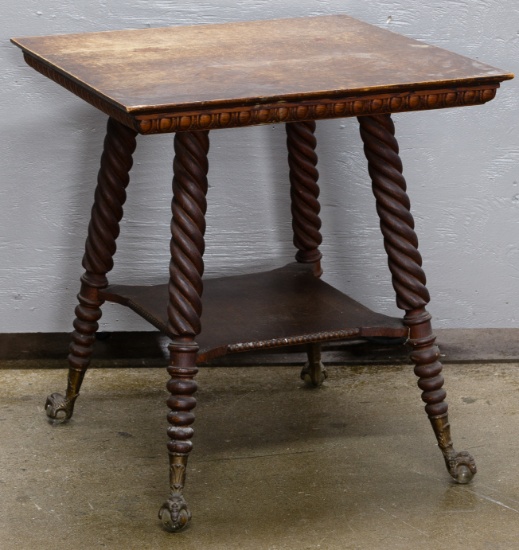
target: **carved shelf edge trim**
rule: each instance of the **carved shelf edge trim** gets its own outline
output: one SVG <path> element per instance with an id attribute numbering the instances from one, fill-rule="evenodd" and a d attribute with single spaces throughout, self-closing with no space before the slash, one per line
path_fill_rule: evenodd
<path id="1" fill-rule="evenodd" d="M 142 134 L 149 134 L 220 129 L 227 128 L 334 118 L 340 118 L 413 111 L 477 105 L 484 104 L 494 98 L 499 84 L 490 84 L 485 86 L 400 93 L 349 97 L 341 99 L 308 101 L 304 102 L 246 106 L 220 109 L 216 112 L 200 111 L 186 112 L 175 114 L 151 114 L 135 116 L 136 130 Z"/>
<path id="2" fill-rule="evenodd" d="M 248 343 L 231 344 L 227 346 L 227 353 L 234 353 L 279 347 L 298 345 L 308 343 L 329 341 L 347 339 L 353 338 L 361 335 L 361 329 L 349 329 L 346 330 L 309 334 L 293 337 L 278 338 L 264 341 L 255 341 Z"/>

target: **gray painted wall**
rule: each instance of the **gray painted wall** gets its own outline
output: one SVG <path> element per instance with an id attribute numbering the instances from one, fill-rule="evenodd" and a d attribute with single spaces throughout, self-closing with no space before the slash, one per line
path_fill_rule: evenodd
<path id="1" fill-rule="evenodd" d="M 80 262 L 104 134 L 105 116 L 24 65 L 20 51 L 8 42 L 9 37 L 339 13 L 347 13 L 365 21 L 463 54 L 519 74 L 519 9 L 516 0 L 458 0 L 454 2 L 413 0 L 369 2 L 362 0 L 253 0 L 122 1 L 66 2 L 62 0 L 3 0 L 0 51 L 0 119 L 3 123 L 0 144 L 0 332 L 45 332 L 70 330 L 81 268 Z M 437 327 L 519 327 L 519 122 L 519 79 L 505 83 L 494 101 L 484 106 L 394 116 L 432 300 L 430 307 Z M 290 225 L 284 128 L 279 126 L 213 131 L 210 155 L 210 182 L 206 263 L 207 274 L 244 272 L 265 265 L 281 265 L 293 257 Z M 322 193 L 325 279 L 370 306 L 388 314 L 397 313 L 356 123 L 353 119 L 319 122 L 317 134 Z M 140 138 L 112 281 L 149 282 L 163 281 L 167 274 L 171 180 L 171 135 Z M 107 330 L 148 329 L 148 325 L 124 309 L 107 303 L 101 325 Z"/>

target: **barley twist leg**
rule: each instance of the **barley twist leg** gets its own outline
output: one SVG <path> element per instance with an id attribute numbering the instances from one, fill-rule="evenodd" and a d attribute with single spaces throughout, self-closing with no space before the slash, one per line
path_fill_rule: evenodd
<path id="1" fill-rule="evenodd" d="M 167 385 L 170 396 L 167 403 L 170 410 L 168 417 L 168 450 L 170 462 L 170 496 L 158 512 L 165 529 L 175 532 L 185 527 L 192 517 L 183 494 L 188 457 L 192 448 L 193 424 L 195 418 L 192 412 L 196 405 L 195 393 L 198 387 L 194 379 L 197 372 L 196 363 L 198 347 L 194 339 L 201 331 L 200 318 L 202 311 L 201 297 L 203 288 L 202 284 L 206 202 L 209 140 L 208 131 L 179 133 L 175 135 L 175 152 L 173 185 L 171 254 L 168 314 L 168 330 L 175 336 L 169 346 L 171 361 L 167 371 L 171 377 Z"/>
<path id="2" fill-rule="evenodd" d="M 72 416 L 74 407 L 84 376 L 89 365 L 103 301 L 99 295 L 99 290 L 107 286 L 106 274 L 113 268 L 113 259 L 116 249 L 116 240 L 119 234 L 119 223 L 122 217 L 133 153 L 136 147 L 136 132 L 109 117 L 95 196 L 82 265 L 86 271 L 81 278 L 81 287 L 78 297 L 79 304 L 76 308 L 74 326 L 68 359 L 69 365 L 68 383 L 65 395 L 54 393 L 48 397 L 45 406 L 48 417 L 53 420 L 67 420 Z"/>
<path id="3" fill-rule="evenodd" d="M 296 254 L 296 260 L 301 263 L 310 263 L 314 265 L 314 272 L 317 277 L 321 276 L 322 272 L 320 261 L 322 257 L 319 247 L 322 241 L 321 229 L 319 194 L 317 162 L 315 130 L 316 126 L 315 120 L 286 124 L 287 142 L 289 169 L 293 238 L 294 246 L 299 250 Z M 326 370 L 321 360 L 321 347 L 318 343 L 308 345 L 307 352 L 308 360 L 299 375 L 308 387 L 320 387 L 327 376 Z"/>
<path id="4" fill-rule="evenodd" d="M 320 191 L 317 183 L 319 175 L 316 167 L 317 163 L 315 130 L 316 125 L 314 121 L 309 121 L 286 124 L 288 159 L 290 171 L 292 224 L 294 235 L 294 244 L 298 251 L 296 255 L 297 261 L 303 263 L 319 263 L 322 255 L 318 248 L 322 241 L 322 237 L 320 232 L 321 222 L 319 215 L 320 207 L 318 199 Z"/>
<path id="5" fill-rule="evenodd" d="M 418 250 L 418 240 L 416 235 L 400 159 L 398 145 L 394 135 L 394 126 L 390 115 L 359 117 L 360 129 L 374 193 L 394 288 L 396 292 L 398 307 L 406 311 L 404 322 L 409 328 L 409 344 L 412 348 L 411 358 L 415 365 L 415 373 L 419 377 L 418 384 L 422 391 L 422 399 L 426 404 L 425 408 L 451 476 L 460 483 L 467 483 L 476 472 L 475 460 L 466 452 L 456 452 L 453 447 L 448 419 L 448 407 L 445 401 L 446 393 L 443 387 L 442 364 L 438 361 L 439 353 L 432 330 L 430 321 L 431 317 L 425 308 L 430 299 L 426 286 L 426 278 L 422 267 L 422 260 Z"/>

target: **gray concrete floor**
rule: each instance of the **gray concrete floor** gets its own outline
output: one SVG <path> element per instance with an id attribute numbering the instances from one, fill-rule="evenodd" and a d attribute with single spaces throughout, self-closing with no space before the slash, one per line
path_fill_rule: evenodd
<path id="1" fill-rule="evenodd" d="M 66 370 L 0 370 L 0 549 L 72 548 L 225 550 L 338 549 L 519 549 L 519 364 L 457 364 L 444 367 L 454 442 L 457 450 L 468 450 L 476 456 L 479 472 L 471 484 L 462 486 L 451 483 L 422 406 L 411 366 L 331 367 L 326 385 L 317 391 L 302 388 L 297 367 L 233 368 L 205 368 L 200 370 L 195 445 L 190 460 L 186 496 L 194 515 L 191 526 L 183 532 L 174 535 L 163 531 L 156 513 L 167 495 L 165 372 L 161 369 L 92 369 L 88 374 L 71 423 L 55 426 L 46 421 L 43 409 L 45 394 L 63 389 Z"/>

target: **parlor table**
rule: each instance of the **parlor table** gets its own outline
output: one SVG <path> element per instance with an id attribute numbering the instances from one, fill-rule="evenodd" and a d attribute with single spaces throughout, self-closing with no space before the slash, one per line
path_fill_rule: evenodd
<path id="1" fill-rule="evenodd" d="M 466 484 L 477 470 L 470 454 L 453 450 L 439 356 L 426 307 L 429 298 L 391 114 L 412 111 L 480 105 L 493 99 L 501 82 L 514 76 L 488 65 L 341 15 L 286 19 L 19 38 L 13 39 L 29 65 L 109 116 L 83 262 L 83 269 L 70 350 L 68 383 L 65 395 L 53 394 L 46 401 L 47 416 L 56 421 L 69 420 L 89 363 L 103 303 L 110 300 L 129 307 L 170 337 L 168 444 L 170 463 L 170 495 L 158 513 L 166 529 L 178 532 L 192 517 L 184 496 L 186 465 L 192 447 L 197 365 L 228 353 L 305 344 L 309 356 L 301 377 L 317 387 L 325 377 L 320 350 L 320 343 L 374 337 L 406 338 L 427 413 L 452 478 Z M 203 263 L 209 140 L 209 130 L 281 123 L 286 125 L 292 217 L 296 263 L 261 273 L 204 280 Z M 376 314 L 321 280 L 320 228 L 315 127 L 317 119 L 357 117 L 398 307 L 405 312 L 403 319 Z M 174 132 L 174 146 L 171 256 L 168 284 L 151 288 L 108 283 L 107 275 L 112 268 L 137 134 L 147 135 Z M 247 209 L 246 188 L 242 205 Z"/>

